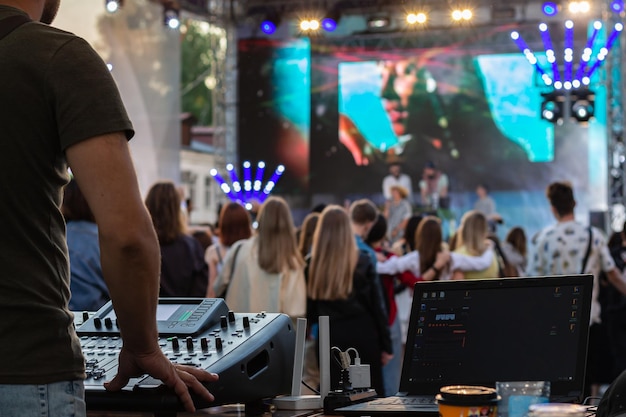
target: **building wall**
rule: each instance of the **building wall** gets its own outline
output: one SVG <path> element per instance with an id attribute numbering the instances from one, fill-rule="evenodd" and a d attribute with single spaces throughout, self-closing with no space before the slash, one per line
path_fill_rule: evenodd
<path id="1" fill-rule="evenodd" d="M 112 75 L 117 83 L 136 132 L 130 144 L 141 190 L 144 194 L 155 181 L 165 179 L 180 183 L 180 35 L 178 31 L 167 29 L 162 22 L 162 6 L 146 0 L 125 0 L 123 8 L 114 14 L 106 13 L 103 1 L 63 0 L 54 26 L 74 33 L 86 39 L 96 50 L 106 62 L 112 65 Z"/>
<path id="2" fill-rule="evenodd" d="M 210 176 L 210 171 L 213 167 L 224 165 L 220 161 L 220 157 L 212 154 L 186 149 L 181 150 L 181 165 L 182 183 L 185 193 L 185 197 L 191 200 L 191 210 L 189 222 L 196 225 L 209 223 L 214 225 L 218 219 L 218 212 L 220 205 L 227 200 L 223 193 L 214 179 Z"/>

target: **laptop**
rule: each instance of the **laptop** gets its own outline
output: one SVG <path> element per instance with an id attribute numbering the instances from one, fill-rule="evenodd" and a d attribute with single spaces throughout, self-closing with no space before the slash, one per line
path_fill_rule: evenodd
<path id="1" fill-rule="evenodd" d="M 475 385 L 495 387 L 496 381 L 517 381 L 526 380 L 551 382 L 551 402 L 580 402 L 583 394 L 593 279 L 593 275 L 572 275 L 543 277 L 421 282 L 415 285 L 399 391 L 396 396 L 376 399 L 340 408 L 334 411 L 344 416 L 408 415 L 439 416 L 435 396 L 443 385 Z"/>

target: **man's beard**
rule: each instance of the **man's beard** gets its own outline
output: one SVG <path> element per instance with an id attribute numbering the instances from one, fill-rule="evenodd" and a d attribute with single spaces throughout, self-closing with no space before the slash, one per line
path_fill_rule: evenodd
<path id="1" fill-rule="evenodd" d="M 40 21 L 41 22 L 47 24 L 51 24 L 55 17 L 58 11 L 60 4 L 60 0 L 46 0 Z"/>

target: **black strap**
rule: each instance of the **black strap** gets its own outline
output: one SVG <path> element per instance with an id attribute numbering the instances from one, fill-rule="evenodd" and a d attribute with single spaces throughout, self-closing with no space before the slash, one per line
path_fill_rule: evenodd
<path id="1" fill-rule="evenodd" d="M 238 242 L 240 243 L 234 249 L 235 251 L 232 260 L 231 264 L 231 268 L 227 285 L 223 293 L 224 294 L 218 295 L 218 298 L 224 298 L 225 300 L 228 290 L 228 289 L 233 278 L 234 272 L 236 265 L 237 256 L 240 249 L 243 244 L 242 242 Z"/>
<path id="2" fill-rule="evenodd" d="M 6 36 L 21 25 L 31 21 L 27 16 L 21 15 L 14 15 L 7 18 L 0 20 L 0 40 Z"/>
<path id="3" fill-rule="evenodd" d="M 592 240 L 592 231 L 591 227 L 588 227 L 588 232 L 589 236 L 588 243 L 585 255 L 583 261 L 582 265 L 581 274 L 584 274 L 589 256 L 590 255 Z"/>

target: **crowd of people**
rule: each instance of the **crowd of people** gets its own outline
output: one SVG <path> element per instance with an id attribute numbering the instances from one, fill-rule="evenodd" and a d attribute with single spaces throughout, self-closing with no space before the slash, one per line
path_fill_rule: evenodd
<path id="1" fill-rule="evenodd" d="M 294 223 L 289 205 L 282 197 L 271 197 L 260 206 L 253 225 L 251 213 L 239 203 L 229 202 L 222 207 L 218 223 L 211 229 L 194 230 L 186 222 L 179 193 L 172 182 L 158 182 L 150 189 L 145 202 L 152 219 L 161 249 L 160 296 L 193 297 L 223 297 L 231 309 L 242 312 L 267 311 L 287 314 L 293 319 L 308 318 L 310 352 L 307 356 L 305 380 L 315 385 L 317 376 L 315 348 L 318 316 L 330 316 L 331 344 L 344 352 L 354 347 L 362 362 L 370 365 L 372 386 L 380 396 L 394 395 L 398 390 L 412 297 L 412 288 L 421 281 L 495 278 L 590 273 L 597 277 L 593 298 L 589 382 L 590 394 L 599 383 L 607 383 L 619 373 L 626 365 L 622 354 L 624 322 L 620 318 L 625 308 L 626 283 L 621 272 L 626 264 L 624 232 L 613 237 L 610 251 L 602 232 L 575 222 L 573 215 L 575 202 L 570 184 L 558 182 L 548 186 L 547 194 L 557 222 L 528 240 L 523 227 L 512 227 L 502 242 L 493 233 L 489 216 L 476 209 L 464 213 L 456 233 L 445 238 L 441 220 L 434 214 L 414 214 L 411 206 L 402 209 L 402 222 L 390 209 L 403 187 L 391 185 L 391 202 L 380 208 L 368 199 L 354 201 L 349 206 L 329 205 L 316 207 L 298 226 Z M 65 189 L 64 212 L 68 226 L 73 295 L 69 305 L 77 309 L 93 309 L 107 300 L 97 257 L 97 229 L 76 185 L 72 183 Z M 599 372 L 601 353 L 611 352 L 610 370 Z M 331 373 L 334 386 L 341 380 L 341 368 L 334 365 Z M 86 286 L 88 265 L 92 265 L 92 289 Z M 601 322 L 607 330 L 603 337 L 598 330 Z M 92 244 L 83 244 L 90 237 Z"/>

